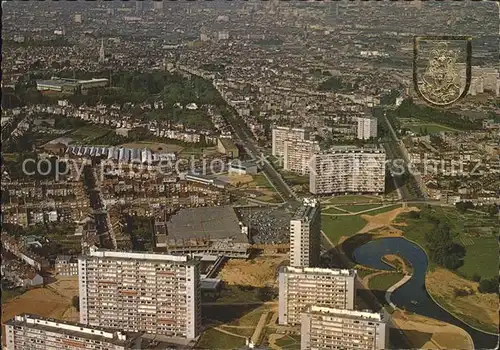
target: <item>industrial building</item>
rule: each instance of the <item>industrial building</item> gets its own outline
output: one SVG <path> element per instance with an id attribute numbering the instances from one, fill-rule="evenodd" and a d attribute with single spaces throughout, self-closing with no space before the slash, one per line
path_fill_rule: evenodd
<path id="1" fill-rule="evenodd" d="M 73 93 L 80 92 L 85 93 L 89 90 L 97 88 L 101 88 L 105 87 L 109 85 L 109 80 L 105 78 L 95 78 L 88 80 L 80 80 L 63 78 L 53 77 L 49 80 L 37 80 L 37 90 L 42 91 L 51 91 L 65 93 Z"/>
<path id="2" fill-rule="evenodd" d="M 283 161 L 283 169 L 298 174 L 305 175 L 310 173 L 310 163 L 315 153 L 320 150 L 318 141 L 306 140 L 287 140 L 284 142 Z"/>
<path id="3" fill-rule="evenodd" d="M 300 324 L 301 320 L 301 313 L 303 313 L 307 306 L 312 305 L 352 310 L 354 307 L 356 291 L 355 286 L 356 274 L 356 270 L 340 269 L 314 268 L 298 268 L 286 266 L 279 271 L 279 324 L 292 326 Z"/>
<path id="4" fill-rule="evenodd" d="M 296 211 L 290 221 L 290 266 L 297 267 L 315 267 L 319 265 L 320 251 L 321 217 L 321 210 L 319 201 L 312 199 L 304 199 L 303 205 Z"/>
<path id="5" fill-rule="evenodd" d="M 220 255 L 236 258 L 248 258 L 250 250 L 250 245 L 246 234 L 247 228 L 241 224 L 234 210 L 230 205 L 215 207 L 203 207 L 182 209 L 174 215 L 172 215 L 167 223 L 167 236 L 164 245 L 169 253 L 174 254 L 187 254 Z"/>
<path id="6" fill-rule="evenodd" d="M 277 126 L 272 129 L 272 155 L 278 157 L 284 156 L 284 144 L 286 140 L 290 141 L 305 140 L 309 139 L 309 132 L 304 129 L 300 128 L 293 128 Z"/>
<path id="7" fill-rule="evenodd" d="M 318 153 L 313 158 L 311 162 L 311 172 L 309 178 L 309 189 L 312 194 L 321 195 L 332 194 L 363 193 L 382 194 L 385 190 L 385 166 L 386 156 L 384 148 L 361 148 L 354 146 L 336 146 L 327 151 Z"/>
<path id="8" fill-rule="evenodd" d="M 143 332 L 181 340 L 188 340 L 196 338 L 200 334 L 201 318 L 200 273 L 197 260 L 192 260 L 187 257 L 152 253 L 125 252 L 91 249 L 88 255 L 79 257 L 78 266 L 80 309 L 80 322 L 87 325 L 108 327 L 130 332 Z"/>
<path id="9" fill-rule="evenodd" d="M 377 313 L 330 308 L 310 305 L 301 316 L 301 350 L 310 350 L 314 349 L 329 350 L 345 349 L 368 350 L 383 350 L 389 348 L 389 329 L 385 315 Z"/>
<path id="10" fill-rule="evenodd" d="M 17 315 L 5 323 L 5 328 L 6 350 L 47 349 L 55 350 L 62 349 L 91 349 L 110 350 L 141 349 L 141 339 L 139 335 L 133 336 L 128 336 L 120 331 L 112 330 L 101 327 L 89 326 L 83 324 L 57 320 L 28 314 Z"/>
<path id="11" fill-rule="evenodd" d="M 367 140 L 371 138 L 376 138 L 377 136 L 377 119 L 371 116 L 364 116 L 362 117 L 358 117 L 357 120 L 357 138 L 363 140 Z"/>
<path id="12" fill-rule="evenodd" d="M 238 158 L 239 156 L 239 151 L 232 139 L 226 138 L 218 138 L 217 141 L 217 150 L 218 152 L 226 155 L 230 158 Z"/>
<path id="13" fill-rule="evenodd" d="M 66 154 L 73 157 L 87 158 L 91 159 L 98 158 L 116 163 L 122 164 L 155 165 L 162 161 L 175 161 L 176 157 L 174 153 L 153 153 L 149 148 L 135 148 L 113 147 L 85 146 L 87 145 L 75 145 L 67 147 Z"/>
<path id="14" fill-rule="evenodd" d="M 230 162 L 229 165 L 228 173 L 231 174 L 243 175 L 248 174 L 253 174 L 251 175 L 257 174 L 258 170 L 258 167 L 255 161 L 242 161 L 238 159 L 237 159 Z"/>

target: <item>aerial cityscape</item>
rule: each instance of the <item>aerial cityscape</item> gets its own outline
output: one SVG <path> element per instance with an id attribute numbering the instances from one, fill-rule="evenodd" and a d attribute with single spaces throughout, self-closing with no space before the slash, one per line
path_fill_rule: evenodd
<path id="1" fill-rule="evenodd" d="M 267 349 L 279 350 L 494 349 L 499 346 L 500 132 L 500 3 L 496 1 L 283 1 L 277 0 L 217 1 L 76 1 L 2 1 L 1 235 L 2 347 L 8 350 L 43 349 Z"/>

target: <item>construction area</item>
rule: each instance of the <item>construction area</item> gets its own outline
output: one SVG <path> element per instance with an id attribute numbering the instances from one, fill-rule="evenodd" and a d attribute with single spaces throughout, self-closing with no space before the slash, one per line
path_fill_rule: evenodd
<path id="1" fill-rule="evenodd" d="M 56 277 L 55 281 L 42 287 L 33 288 L 18 296 L 11 298 L 2 304 L 2 313 L 1 320 L 3 325 L 8 320 L 19 314 L 26 313 L 35 314 L 40 316 L 76 322 L 79 322 L 79 313 L 73 305 L 73 297 L 78 295 L 78 276 L 65 276 L 63 277 Z"/>

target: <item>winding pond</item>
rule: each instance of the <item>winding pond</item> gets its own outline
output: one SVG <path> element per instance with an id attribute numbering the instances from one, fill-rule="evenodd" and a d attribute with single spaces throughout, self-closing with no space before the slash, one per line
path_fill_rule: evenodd
<path id="1" fill-rule="evenodd" d="M 374 268 L 386 270 L 393 269 L 381 261 L 382 256 L 389 254 L 397 254 L 405 258 L 413 267 L 413 274 L 411 279 L 405 284 L 396 290 L 391 296 L 391 300 L 394 304 L 411 312 L 446 322 L 457 326 L 468 332 L 472 338 L 476 349 L 492 349 L 496 348 L 498 341 L 498 337 L 477 330 L 469 326 L 444 310 L 431 299 L 425 288 L 425 276 L 428 262 L 426 253 L 417 245 L 403 238 L 398 237 L 394 238 L 384 238 L 371 241 L 355 249 L 353 255 L 353 259 L 359 264 Z"/>

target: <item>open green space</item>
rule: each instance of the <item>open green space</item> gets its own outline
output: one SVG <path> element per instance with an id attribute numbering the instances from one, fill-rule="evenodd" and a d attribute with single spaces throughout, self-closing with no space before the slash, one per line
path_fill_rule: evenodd
<path id="1" fill-rule="evenodd" d="M 255 182 L 256 186 L 258 186 L 261 188 L 266 188 L 274 190 L 274 188 L 268 180 L 264 174 L 260 173 L 253 176 L 253 181 Z"/>
<path id="2" fill-rule="evenodd" d="M 394 204 L 396 205 L 391 205 L 377 209 L 372 210 L 365 213 L 364 214 L 368 215 L 373 216 L 387 212 L 395 209 L 401 207 L 401 205 L 399 204 Z"/>
<path id="3" fill-rule="evenodd" d="M 498 276 L 499 257 L 498 254 L 498 242 L 496 238 L 492 237 L 481 237 L 472 239 L 474 243 L 465 247 L 466 249 L 466 254 L 463 265 L 457 271 L 461 274 L 469 278 L 476 274 L 481 276 L 484 280 Z"/>
<path id="4" fill-rule="evenodd" d="M 498 222 L 496 218 L 492 217 L 486 217 L 471 213 L 460 213 L 457 209 L 433 206 L 432 208 L 424 207 L 420 213 L 416 214 L 406 213 L 401 219 L 408 225 L 399 227 L 404 233 L 405 237 L 417 243 L 429 253 L 429 246 L 425 235 L 429 232 L 433 232 L 437 229 L 434 220 L 439 220 L 440 223 L 450 227 L 451 236 L 454 243 L 459 244 L 465 249 L 465 255 L 463 258 L 463 264 L 455 271 L 470 279 L 472 275 L 477 274 L 484 278 L 490 278 L 498 275 L 498 248 L 497 239 L 493 234 L 477 236 L 472 236 L 470 227 L 498 227 Z M 432 268 L 434 263 L 430 262 Z"/>
<path id="5" fill-rule="evenodd" d="M 366 225 L 366 221 L 357 215 L 347 216 L 328 216 L 322 215 L 322 230 L 334 244 L 337 244 L 339 239 L 343 236 L 351 236 L 360 230 Z"/>
<path id="6" fill-rule="evenodd" d="M 438 133 L 442 131 L 449 132 L 459 132 L 461 131 L 453 128 L 438 124 L 432 123 L 420 123 L 418 124 L 413 124 L 404 126 L 409 129 L 411 131 L 418 134 L 422 133 L 423 134 L 427 134 Z"/>
<path id="7" fill-rule="evenodd" d="M 322 213 L 327 214 L 345 214 L 347 213 L 341 210 L 335 209 L 337 208 L 330 207 L 330 208 L 322 210 Z"/>
<path id="8" fill-rule="evenodd" d="M 283 336 L 283 337 L 276 340 L 276 345 L 286 350 L 295 350 L 295 349 L 299 350 L 301 347 L 301 343 L 300 335 L 290 335 L 288 334 Z"/>
<path id="9" fill-rule="evenodd" d="M 329 204 L 343 204 L 364 203 L 375 203 L 380 202 L 380 199 L 373 196 L 353 195 L 347 195 L 343 196 L 339 196 L 331 197 L 327 199 L 325 199 L 324 203 Z"/>
<path id="10" fill-rule="evenodd" d="M 101 126 L 93 125 L 88 125 L 78 129 L 66 136 L 72 138 L 74 143 L 83 143 L 90 142 L 95 139 L 99 138 L 111 132 L 111 129 L 106 128 Z"/>
<path id="11" fill-rule="evenodd" d="M 369 279 L 368 286 L 371 290 L 385 291 L 404 277 L 403 273 L 394 272 L 392 273 L 387 273 L 374 276 Z"/>
<path id="12" fill-rule="evenodd" d="M 245 339 L 243 338 L 234 336 L 224 333 L 212 328 L 205 331 L 202 335 L 196 347 L 198 349 L 233 349 L 243 347 L 245 344 Z"/>
<path id="13" fill-rule="evenodd" d="M 305 176 L 298 175 L 290 172 L 284 171 L 280 172 L 284 180 L 288 183 L 292 185 L 302 185 L 309 184 L 309 176 L 305 175 Z"/>
<path id="14" fill-rule="evenodd" d="M 367 210 L 377 208 L 383 205 L 384 204 L 363 204 L 361 205 L 339 205 L 338 207 L 342 209 L 346 210 L 353 213 L 356 213 Z"/>

